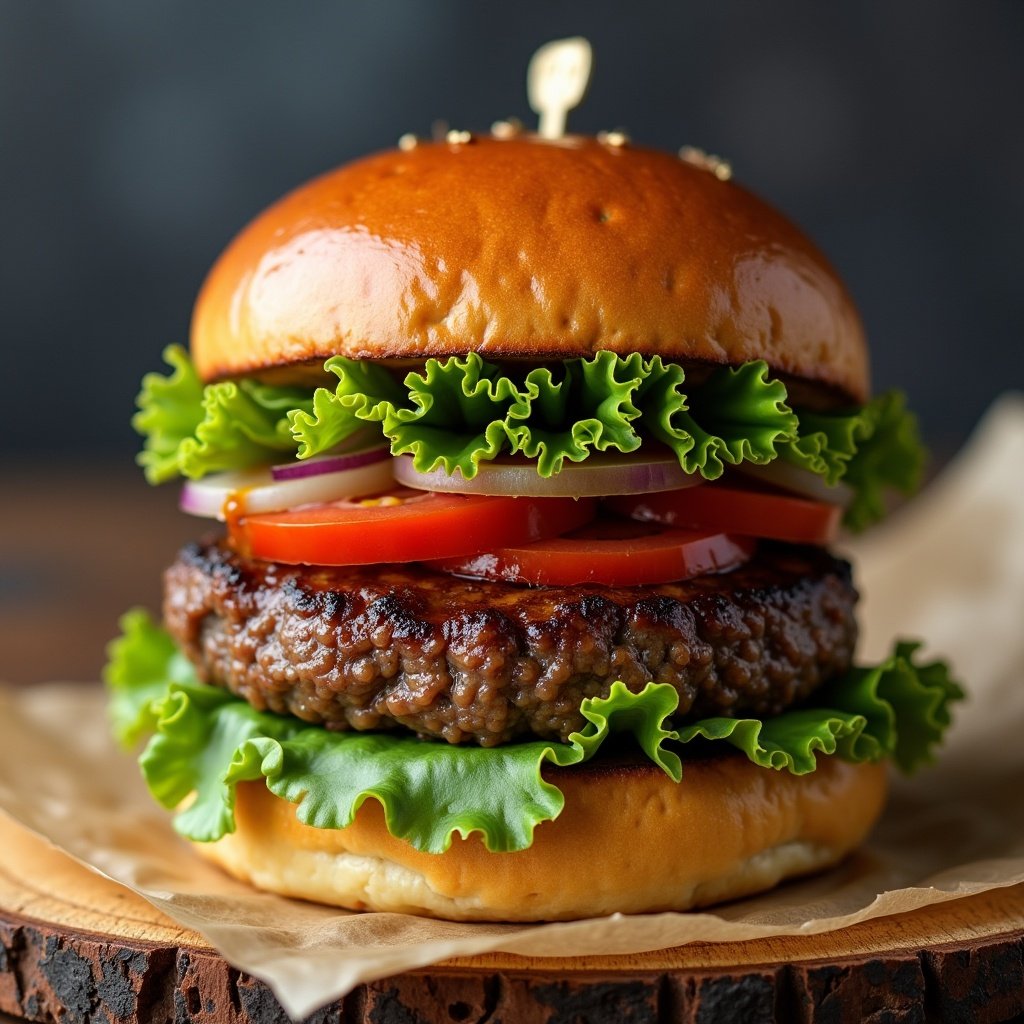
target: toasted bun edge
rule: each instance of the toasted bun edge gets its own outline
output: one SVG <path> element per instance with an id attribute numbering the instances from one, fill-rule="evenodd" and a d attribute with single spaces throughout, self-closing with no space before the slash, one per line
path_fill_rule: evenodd
<path id="1" fill-rule="evenodd" d="M 316 829 L 298 822 L 292 805 L 272 795 L 261 782 L 239 785 L 236 809 L 237 831 L 212 844 L 196 844 L 201 853 L 230 873 L 262 889 L 350 909 L 400 912 L 458 920 L 555 921 L 611 914 L 685 910 L 761 892 L 784 879 L 834 865 L 862 842 L 884 807 L 888 772 L 885 763 L 852 765 L 833 757 L 820 759 L 816 772 L 801 776 L 757 767 L 739 755 L 687 762 L 679 785 L 651 764 L 620 770 L 587 766 L 547 773 L 565 794 L 565 809 L 557 820 L 538 826 L 531 848 L 513 853 L 489 853 L 478 835 L 454 839 L 445 854 L 422 853 L 388 833 L 382 809 L 374 799 L 363 804 L 351 826 L 338 830 Z"/>

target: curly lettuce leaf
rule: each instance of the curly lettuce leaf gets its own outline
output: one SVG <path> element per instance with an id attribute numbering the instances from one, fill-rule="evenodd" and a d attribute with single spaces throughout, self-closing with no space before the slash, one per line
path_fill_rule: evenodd
<path id="1" fill-rule="evenodd" d="M 890 392 L 872 401 L 864 410 L 873 421 L 873 428 L 847 466 L 843 481 L 854 489 L 855 498 L 847 510 L 844 521 L 851 529 L 859 530 L 884 517 L 886 510 L 884 497 L 887 489 L 894 489 L 906 495 L 913 494 L 920 486 L 925 464 L 925 452 L 920 440 L 916 417 L 905 408 L 905 396 L 899 392 Z"/>
<path id="2" fill-rule="evenodd" d="M 877 667 L 855 669 L 817 693 L 814 703 L 765 720 L 712 718 L 673 729 L 671 722 L 679 697 L 670 685 L 650 683 L 637 694 L 616 681 L 606 697 L 587 699 L 580 706 L 586 725 L 565 743 L 534 741 L 486 749 L 423 741 L 397 734 L 332 732 L 294 719 L 257 711 L 226 691 L 198 683 L 179 659 L 168 636 L 138 613 L 125 619 L 128 637 L 116 651 L 119 669 L 108 674 L 116 700 L 123 690 L 138 690 L 132 731 L 148 728 L 154 732 L 140 762 L 150 790 L 166 807 L 178 809 L 174 827 L 194 841 L 211 841 L 233 830 L 235 792 L 238 782 L 264 780 L 270 791 L 296 805 L 298 820 L 317 828 L 344 828 L 368 798 L 381 803 L 390 832 L 426 852 L 442 852 L 456 835 L 480 834 L 488 850 L 509 851 L 529 847 L 536 826 L 558 816 L 565 802 L 556 782 L 541 775 L 545 763 L 564 769 L 595 756 L 612 733 L 628 734 L 654 763 L 680 784 L 686 785 L 682 747 L 693 740 L 726 742 L 762 767 L 801 774 L 815 770 L 817 756 L 837 756 L 850 761 L 871 761 L 890 756 L 908 772 L 928 760 L 950 721 L 949 705 L 963 695 L 942 662 L 916 665 L 914 644 L 900 644 L 891 657 Z M 160 697 L 153 697 L 152 682 L 161 675 L 168 680 Z"/>
<path id="3" fill-rule="evenodd" d="M 814 708 L 788 711 L 777 717 L 763 720 L 747 719 L 709 718 L 689 725 L 679 730 L 679 740 L 688 742 L 699 737 L 707 740 L 724 741 L 738 748 L 753 762 L 764 768 L 785 769 L 794 774 L 800 775 L 815 771 L 817 752 L 827 756 L 836 755 L 851 762 L 874 761 L 885 755 L 885 749 L 876 736 L 867 731 L 867 721 L 862 715 L 838 710 Z"/>
<path id="4" fill-rule="evenodd" d="M 103 675 L 111 697 L 108 710 L 115 736 L 122 745 L 131 746 L 141 738 L 154 732 L 159 715 L 158 706 L 166 696 L 169 684 L 195 682 L 194 666 L 180 653 L 169 634 L 153 622 L 144 610 L 133 609 L 122 616 L 119 622 L 121 635 L 110 643 L 107 649 L 108 660 Z"/>
<path id="5" fill-rule="evenodd" d="M 136 402 L 139 409 L 132 419 L 132 427 L 144 437 L 144 448 L 136 459 L 151 484 L 164 482 L 180 474 L 178 448 L 187 438 L 191 438 L 202 419 L 203 386 L 196 373 L 188 354 L 181 346 L 172 345 L 165 348 L 163 358 L 172 369 L 170 374 L 164 375 L 154 372 L 145 375 Z"/>
<path id="6" fill-rule="evenodd" d="M 265 779 L 272 793 L 295 804 L 298 820 L 318 828 L 341 828 L 350 825 L 360 805 L 368 799 L 377 799 L 383 806 L 389 831 L 425 852 L 444 852 L 456 832 L 465 838 L 477 831 L 492 852 L 528 848 L 537 824 L 557 817 L 565 803 L 561 791 L 540 775 L 545 761 L 563 768 L 590 759 L 612 732 L 630 733 L 653 760 L 678 782 L 681 768 L 677 756 L 661 746 L 672 735 L 663 724 L 678 702 L 675 692 L 669 685 L 649 683 L 640 694 L 630 693 L 622 683 L 614 683 L 608 698 L 584 700 L 581 709 L 588 725 L 562 745 L 540 741 L 485 749 L 424 742 L 410 737 L 375 734 L 348 735 L 340 744 L 338 734 L 307 727 L 289 740 L 254 739 L 239 749 L 224 776 L 225 790 L 241 781 Z"/>
<path id="7" fill-rule="evenodd" d="M 841 481 L 853 489 L 854 497 L 843 518 L 847 526 L 857 532 L 885 516 L 885 492 L 891 488 L 909 496 L 920 486 L 926 454 L 920 440 L 916 418 L 907 410 L 903 393 L 890 390 L 852 413 L 834 414 L 799 412 L 799 437 L 780 449 L 782 457 L 822 477 L 831 486 Z"/>
<path id="8" fill-rule="evenodd" d="M 536 461 L 538 475 L 547 478 L 560 472 L 565 461 L 582 462 L 592 450 L 601 451 L 612 449 L 627 453 L 639 448 L 643 440 L 633 425 L 641 413 L 631 399 L 643 378 L 643 364 L 639 356 L 623 358 L 605 350 L 589 358 L 567 361 L 559 378 L 546 368 L 533 369 L 524 381 L 529 413 L 521 422 L 508 422 L 506 429 L 514 451 Z"/>
<path id="9" fill-rule="evenodd" d="M 339 379 L 335 388 L 281 388 L 246 380 L 202 386 L 183 349 L 172 346 L 164 354 L 174 371 L 167 376 L 146 375 L 133 424 L 147 439 L 139 459 L 151 483 L 273 461 L 293 454 L 302 459 L 325 452 L 373 424 L 390 442 L 393 455 L 410 454 L 421 473 L 441 469 L 471 479 L 482 462 L 513 452 L 533 461 L 544 479 L 560 472 L 566 462 L 581 462 L 593 451 L 634 452 L 648 439 L 671 447 L 685 472 L 716 480 L 727 466 L 747 461 L 763 465 L 780 456 L 836 485 L 841 480 L 854 489 L 854 499 L 846 514 L 847 525 L 859 530 L 885 514 L 884 493 L 891 487 L 910 494 L 919 484 L 924 458 L 915 422 L 899 393 L 891 392 L 852 412 L 839 415 L 790 410 L 784 383 L 770 378 L 763 360 L 715 370 L 688 388 L 683 367 L 651 357 L 600 352 L 589 358 L 568 360 L 556 368 L 538 367 L 517 378 L 476 354 L 426 362 L 423 373 L 411 372 L 401 382 L 379 365 L 334 356 L 324 366 Z"/>
<path id="10" fill-rule="evenodd" d="M 379 422 L 383 416 L 382 405 L 403 401 L 402 389 L 388 371 L 372 362 L 350 360 L 341 356 L 328 359 L 323 369 L 339 378 L 334 390 L 321 386 L 315 389 L 309 407 L 291 410 L 288 414 L 289 429 L 296 444 L 298 458 L 305 459 L 328 450 L 358 431 L 367 422 Z"/>
<path id="11" fill-rule="evenodd" d="M 767 720 L 712 718 L 680 728 L 678 738 L 682 743 L 698 737 L 729 742 L 763 768 L 787 769 L 796 775 L 814 771 L 817 752 L 853 762 L 872 761 L 888 756 L 907 774 L 932 761 L 935 751 L 951 721 L 950 704 L 965 697 L 963 689 L 951 678 L 948 666 L 942 660 L 919 665 L 914 662 L 918 644 L 900 641 L 890 657 L 874 667 L 857 667 L 818 690 L 813 697 L 814 707 L 797 708 Z"/>
<path id="12" fill-rule="evenodd" d="M 635 354 L 621 356 L 604 350 L 589 358 L 568 360 L 557 370 L 534 368 L 521 379 L 512 379 L 477 354 L 427 362 L 423 373 L 410 373 L 405 379 L 406 396 L 399 397 L 371 381 L 355 394 L 350 382 L 362 364 L 336 357 L 326 365 L 341 379 L 335 396 L 324 390 L 315 396 L 316 417 L 293 416 L 292 427 L 301 443 L 300 457 L 318 453 L 345 437 L 359 419 L 380 422 L 394 454 L 413 454 L 416 469 L 425 473 L 438 468 L 471 479 L 481 463 L 504 452 L 519 453 L 536 462 L 538 474 L 545 479 L 561 471 L 565 461 L 581 462 L 592 450 L 634 452 L 648 436 L 671 446 L 686 471 L 717 479 L 725 464 L 747 460 L 762 463 L 775 459 L 777 443 L 796 438 L 797 418 L 785 404 L 786 392 L 782 382 L 769 380 L 765 362 L 715 370 L 690 396 L 682 392 L 683 367 Z"/>
<path id="13" fill-rule="evenodd" d="M 234 829 L 234 786 L 225 782 L 226 771 L 239 751 L 252 739 L 292 736 L 299 732 L 301 722 L 258 712 L 226 691 L 200 684 L 172 683 L 159 709 L 156 733 L 144 749 L 139 762 L 151 793 L 165 808 L 179 807 L 173 824 L 179 833 L 197 841 L 212 841 Z"/>
<path id="14" fill-rule="evenodd" d="M 850 461 L 856 453 L 861 442 L 871 431 L 870 417 L 863 415 L 865 407 L 851 415 L 834 415 L 803 412 L 799 414 L 799 436 L 788 445 L 782 447 L 781 455 L 789 461 L 823 478 L 828 486 L 835 486 L 843 477 Z"/>
<path id="15" fill-rule="evenodd" d="M 902 770 L 909 773 L 932 761 L 936 750 L 951 722 L 951 704 L 964 698 L 963 688 L 952 678 L 947 664 L 939 660 L 919 665 L 914 662 L 920 644 L 901 640 L 891 656 L 877 666 L 854 668 L 839 682 L 829 683 L 815 695 L 815 701 L 839 706 L 864 718 L 866 732 L 877 738 L 885 754 L 891 756 Z"/>
<path id="16" fill-rule="evenodd" d="M 679 439 L 673 446 L 679 455 L 681 467 L 689 473 L 699 473 L 707 479 L 717 479 L 723 472 L 725 463 L 734 465 L 744 461 L 765 465 L 776 457 L 778 444 L 796 438 L 797 418 L 786 404 L 787 393 L 783 382 L 768 379 L 768 365 L 762 361 L 752 361 L 735 368 L 727 367 L 714 370 L 702 385 L 687 396 L 687 403 L 671 417 L 672 436 Z"/>
<path id="17" fill-rule="evenodd" d="M 423 851 L 441 852 L 449 847 L 453 835 L 482 834 L 489 849 L 504 850 L 528 848 L 536 823 L 556 817 L 564 804 L 560 791 L 540 777 L 540 764 L 544 759 L 543 745 L 531 744 L 503 748 L 497 757 L 482 748 L 453 748 L 409 738 L 372 734 L 352 734 L 340 745 L 327 730 L 308 728 L 291 740 L 254 739 L 237 749 L 223 776 L 219 806 L 227 804 L 238 781 L 264 779 L 271 792 L 295 804 L 298 820 L 317 828 L 342 828 L 351 823 L 359 807 L 368 799 L 377 799 L 384 809 L 388 830 Z M 488 800 L 472 795 L 487 792 Z"/>
<path id="18" fill-rule="evenodd" d="M 435 359 L 427 360 L 423 373 L 410 372 L 403 381 L 408 393 L 404 404 L 387 404 L 382 407 L 381 421 L 383 433 L 390 441 L 393 455 L 412 454 L 415 469 L 425 473 L 440 467 L 450 474 L 458 469 L 467 480 L 474 476 L 480 461 L 492 459 L 509 446 L 507 424 L 529 415 L 529 407 L 525 397 L 509 378 L 500 375 L 496 366 L 485 361 L 475 352 L 462 357 L 452 357 L 442 362 Z"/>
<path id="19" fill-rule="evenodd" d="M 326 366 L 340 378 L 335 395 L 322 389 L 316 393 L 314 416 L 293 416 L 292 429 L 301 444 L 299 457 L 317 454 L 346 436 L 359 420 L 379 423 L 394 455 L 412 454 L 416 470 L 427 472 L 440 468 L 468 479 L 476 475 L 480 462 L 493 459 L 503 452 L 520 452 L 537 461 L 538 473 L 546 478 L 559 471 L 565 459 L 581 461 L 591 449 L 633 451 L 642 441 L 628 423 L 639 414 L 629 405 L 629 396 L 638 382 L 611 352 L 566 363 L 556 375 L 546 368 L 536 368 L 516 381 L 474 352 L 462 357 L 427 360 L 422 373 L 410 372 L 404 380 L 404 392 L 396 392 L 394 382 L 372 379 L 352 388 L 363 364 L 335 356 Z"/>
<path id="20" fill-rule="evenodd" d="M 381 367 L 339 356 L 328 360 L 324 367 L 340 379 L 334 391 L 319 387 L 314 395 L 312 413 L 292 413 L 291 429 L 299 445 L 298 458 L 319 454 L 348 437 L 364 423 L 377 423 L 390 444 L 393 455 L 412 454 L 416 468 L 424 473 L 440 466 L 450 473 L 458 469 L 468 477 L 474 475 L 480 459 L 490 459 L 509 447 L 506 422 L 528 415 L 528 406 L 516 386 L 475 353 L 446 360 L 427 359 L 423 373 L 409 372 L 401 386 Z"/>
<path id="21" fill-rule="evenodd" d="M 163 355 L 174 371 L 169 375 L 149 374 L 144 378 L 132 426 L 145 437 L 144 448 L 138 459 L 150 483 L 160 483 L 179 475 L 194 479 L 216 471 L 238 468 L 280 460 L 282 453 L 293 454 L 296 448 L 289 414 L 313 407 L 307 389 L 270 386 L 251 379 L 202 386 L 187 354 L 180 346 L 168 346 Z"/>
<path id="22" fill-rule="evenodd" d="M 541 776 L 544 762 L 564 767 L 590 758 L 611 732 L 631 731 L 669 773 L 678 776 L 678 757 L 658 747 L 671 733 L 663 728 L 664 717 L 678 700 L 672 687 L 651 683 L 638 695 L 617 682 L 608 698 L 586 701 L 587 727 L 563 745 L 539 741 L 492 748 L 458 747 L 387 734 L 340 734 L 255 710 L 223 691 L 208 686 L 174 683 L 168 687 L 153 736 L 139 761 L 151 792 L 165 807 L 174 808 L 188 801 L 175 817 L 175 828 L 193 841 L 212 841 L 234 829 L 235 790 L 238 782 L 263 779 L 273 793 L 295 804 L 298 819 L 316 828 L 344 828 L 367 799 L 376 799 L 383 807 L 389 831 L 425 852 L 444 852 L 454 835 L 480 833 L 489 850 L 506 851 L 529 847 L 536 824 L 557 817 L 565 802 L 560 790 Z"/>

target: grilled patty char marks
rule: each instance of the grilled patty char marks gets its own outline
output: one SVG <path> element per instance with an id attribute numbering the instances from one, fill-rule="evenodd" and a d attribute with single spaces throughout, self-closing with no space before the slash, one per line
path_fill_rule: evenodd
<path id="1" fill-rule="evenodd" d="M 819 549 L 762 543 L 750 562 L 731 572 L 668 585 L 626 588 L 599 586 L 531 588 L 497 582 L 463 580 L 414 565 L 331 568 L 280 565 L 247 559 L 218 541 L 187 546 L 165 576 L 164 616 L 169 629 L 206 682 L 227 687 L 254 706 L 339 729 L 403 729 L 452 742 L 490 746 L 532 736 L 563 740 L 585 723 L 578 709 L 583 698 L 606 694 L 615 679 L 638 691 L 650 680 L 671 683 L 681 695 L 676 722 L 711 716 L 773 715 L 807 696 L 822 682 L 850 666 L 856 638 L 855 601 L 849 565 Z"/>

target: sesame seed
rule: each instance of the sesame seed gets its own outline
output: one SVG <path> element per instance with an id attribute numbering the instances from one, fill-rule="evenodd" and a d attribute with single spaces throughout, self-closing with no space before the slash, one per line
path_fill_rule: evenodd
<path id="1" fill-rule="evenodd" d="M 521 133 L 523 129 L 522 122 L 514 117 L 493 122 L 491 132 L 494 137 L 500 139 L 505 139 L 513 137 Z"/>
<path id="2" fill-rule="evenodd" d="M 700 148 L 691 146 L 684 146 L 679 151 L 680 158 L 684 161 L 711 173 L 720 181 L 728 181 L 732 175 L 732 167 L 728 161 L 714 154 L 709 154 Z"/>
<path id="3" fill-rule="evenodd" d="M 616 148 L 620 148 L 628 144 L 630 140 L 628 134 L 621 130 L 598 132 L 597 138 L 600 143 Z"/>

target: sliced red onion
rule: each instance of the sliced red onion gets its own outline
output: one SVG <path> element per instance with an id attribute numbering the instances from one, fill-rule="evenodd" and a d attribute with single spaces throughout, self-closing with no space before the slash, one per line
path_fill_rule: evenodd
<path id="1" fill-rule="evenodd" d="M 389 446 L 383 445 L 347 453 L 331 454 L 301 461 L 294 461 L 273 466 L 270 471 L 273 479 L 279 481 L 299 479 L 354 469 L 391 458 Z"/>
<path id="2" fill-rule="evenodd" d="M 297 479 L 275 480 L 269 467 L 245 471 L 222 473 L 187 482 L 183 487 L 178 507 L 190 514 L 224 520 L 227 501 L 234 500 L 239 514 L 256 514 L 279 511 L 303 505 L 372 495 L 391 490 L 394 485 L 392 460 L 389 456 L 339 471 L 323 472 Z"/>
<path id="3" fill-rule="evenodd" d="M 395 479 L 404 485 L 424 490 L 473 494 L 549 497 L 600 497 L 674 490 L 699 484 L 703 481 L 699 475 L 686 473 L 680 466 L 677 457 L 669 452 L 653 454 L 591 454 L 581 463 L 565 462 L 561 471 L 549 478 L 539 476 L 534 461 L 513 456 L 480 463 L 477 475 L 468 481 L 458 471 L 450 475 L 441 468 L 423 474 L 413 467 L 413 456 L 405 455 L 394 458 Z"/>

